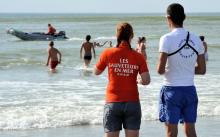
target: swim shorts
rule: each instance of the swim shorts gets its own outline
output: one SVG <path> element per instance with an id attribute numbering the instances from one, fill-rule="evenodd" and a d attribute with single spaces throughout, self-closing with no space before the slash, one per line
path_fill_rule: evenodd
<path id="1" fill-rule="evenodd" d="M 194 123 L 196 122 L 197 114 L 198 99 L 195 86 L 180 86 L 176 87 L 168 86 L 163 86 L 160 93 L 159 112 L 159 119 L 161 122 L 165 122 L 171 124 L 178 124 L 178 122 Z"/>
<path id="2" fill-rule="evenodd" d="M 84 56 L 84 59 L 87 60 L 91 60 L 92 58 L 92 56 L 88 55 Z"/>
<path id="3" fill-rule="evenodd" d="M 141 119 L 141 107 L 139 102 L 120 102 L 116 103 L 109 103 L 105 104 L 104 109 L 104 113 L 103 124 L 105 132 L 111 132 L 118 131 L 122 129 L 122 124 L 124 129 L 134 130 L 138 130 L 140 129 Z"/>
<path id="4" fill-rule="evenodd" d="M 51 69 L 55 69 L 59 62 L 57 61 L 51 61 L 50 63 L 50 67 Z"/>

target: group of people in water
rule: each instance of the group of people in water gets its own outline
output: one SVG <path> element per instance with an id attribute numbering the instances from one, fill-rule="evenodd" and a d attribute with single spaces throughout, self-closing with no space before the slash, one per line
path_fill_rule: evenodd
<path id="1" fill-rule="evenodd" d="M 195 126 L 197 114 L 198 99 L 194 82 L 194 75 L 197 74 L 204 75 L 206 72 L 205 49 L 202 42 L 199 37 L 185 29 L 184 30 L 183 23 L 185 19 L 185 14 L 183 6 L 177 3 L 173 3 L 168 6 L 166 14 L 167 23 L 171 31 L 160 38 L 159 47 L 159 56 L 157 66 L 157 71 L 159 74 L 164 76 L 164 82 L 160 91 L 159 110 L 159 120 L 165 123 L 167 137 L 177 137 L 178 133 L 178 123 L 182 121 L 185 134 L 188 137 L 197 137 Z M 124 128 L 126 137 L 138 137 L 141 123 L 141 107 L 138 90 L 138 84 L 146 85 L 150 84 L 151 80 L 147 62 L 146 45 L 146 38 L 141 36 L 138 40 L 138 45 L 135 50 L 131 48 L 131 42 L 134 36 L 133 29 L 129 23 L 126 22 L 117 24 L 116 33 L 117 43 L 115 47 L 105 49 L 101 54 L 94 68 L 94 75 L 100 75 L 107 67 L 108 71 L 108 80 L 109 80 L 106 91 L 106 95 L 103 118 L 103 124 L 106 137 L 119 137 L 120 131 Z M 82 59 L 82 50 L 85 50 L 84 58 L 86 67 L 92 59 L 92 50 L 95 58 L 95 51 L 94 47 L 102 44 L 92 43 L 90 42 L 91 36 L 87 34 L 86 41 L 82 45 L 80 52 L 80 56 Z M 53 42 L 49 42 L 48 59 L 47 65 L 50 64 L 52 70 L 59 63 L 61 62 L 61 53 L 53 47 Z M 48 63 L 50 59 L 51 63 Z"/>
<path id="2" fill-rule="evenodd" d="M 109 47 L 113 47 L 112 42 L 113 41 L 106 41 L 102 44 L 101 44 L 98 42 L 90 42 L 91 38 L 90 34 L 89 36 L 88 34 L 85 39 L 86 40 L 82 45 L 80 51 L 80 58 L 83 59 L 84 59 L 84 68 L 88 68 L 89 65 L 91 61 L 92 57 L 92 51 L 93 53 L 94 58 L 96 58 L 95 47 L 102 47 L 106 44 L 109 43 Z M 61 52 L 57 49 L 52 46 L 54 46 L 54 42 L 52 40 L 50 43 L 49 41 L 48 55 L 48 59 L 46 65 L 48 66 L 50 63 L 50 70 L 53 72 L 55 72 L 55 69 L 58 64 L 61 63 L 61 56 L 62 56 Z M 140 53 L 144 56 L 145 60 L 147 59 L 146 48 L 146 38 L 144 37 L 139 37 L 137 43 L 137 45 L 135 50 Z M 84 52 L 84 57 L 83 54 L 83 50 Z"/>

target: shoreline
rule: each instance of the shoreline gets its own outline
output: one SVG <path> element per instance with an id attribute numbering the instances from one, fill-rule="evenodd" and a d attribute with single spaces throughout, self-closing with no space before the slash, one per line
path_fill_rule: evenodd
<path id="1" fill-rule="evenodd" d="M 105 134 L 104 133 L 102 125 L 79 125 L 81 126 L 76 126 L 64 127 L 56 128 L 38 129 L 18 130 L 1 130 L 0 133 L 0 137 L 101 137 Z M 220 127 L 220 116 L 215 116 L 217 117 L 199 117 L 196 124 L 197 136 L 202 137 L 219 137 L 220 135 L 219 129 Z M 165 129 L 164 124 L 158 121 L 142 121 L 140 132 L 140 137 L 146 136 L 153 137 L 153 136 L 158 137 L 164 137 L 165 135 Z M 179 132 L 178 137 L 184 137 L 183 130 L 183 129 L 180 123 L 179 126 Z M 120 134 L 120 137 L 121 137 L 125 136 L 124 135 L 123 129 Z"/>

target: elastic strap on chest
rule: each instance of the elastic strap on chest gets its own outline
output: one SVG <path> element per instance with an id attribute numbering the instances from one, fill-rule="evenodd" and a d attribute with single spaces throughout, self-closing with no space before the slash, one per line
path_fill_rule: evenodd
<path id="1" fill-rule="evenodd" d="M 174 52 L 167 55 L 170 56 L 171 56 L 177 53 L 181 50 L 186 46 L 190 47 L 197 55 L 198 57 L 198 51 L 195 51 L 197 50 L 188 43 L 190 34 L 189 31 L 186 38 L 186 43 L 180 48 Z"/>

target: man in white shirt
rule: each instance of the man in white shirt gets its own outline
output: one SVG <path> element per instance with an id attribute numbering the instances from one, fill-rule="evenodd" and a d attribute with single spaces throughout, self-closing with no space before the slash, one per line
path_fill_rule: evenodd
<path id="1" fill-rule="evenodd" d="M 167 9 L 167 22 L 171 31 L 172 32 L 168 33 L 161 37 L 159 45 L 159 57 L 157 69 L 158 73 L 162 75 L 163 74 L 165 78 L 164 80 L 164 84 L 161 90 L 160 97 L 160 111 L 159 118 L 161 122 L 165 122 L 166 130 L 167 137 L 177 137 L 178 129 L 178 122 L 184 122 L 185 133 L 187 137 L 196 137 L 195 124 L 197 116 L 197 111 L 198 99 L 195 86 L 194 85 L 194 74 L 205 74 L 206 70 L 206 67 L 204 55 L 204 48 L 201 41 L 197 36 L 183 28 L 183 22 L 185 18 L 184 8 L 179 3 L 174 3 L 169 5 Z"/>

